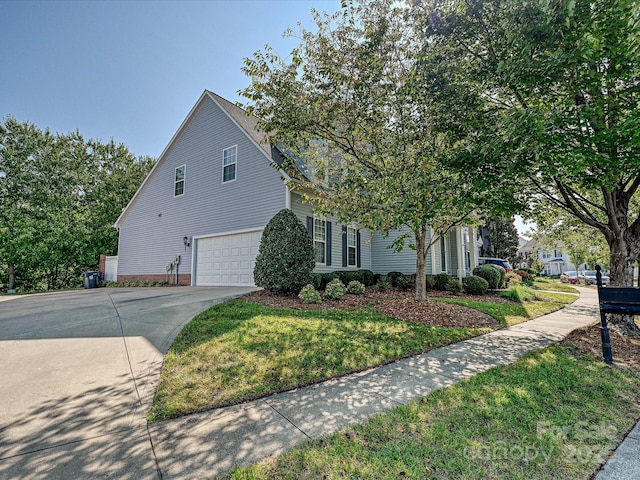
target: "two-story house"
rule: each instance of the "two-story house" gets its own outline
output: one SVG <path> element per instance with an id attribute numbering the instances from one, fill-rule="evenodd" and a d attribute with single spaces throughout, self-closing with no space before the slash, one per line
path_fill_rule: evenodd
<path id="1" fill-rule="evenodd" d="M 187 285 L 213 286 L 232 285 L 254 285 L 253 271 L 263 229 L 271 218 L 282 208 L 290 208 L 308 228 L 316 248 L 316 272 L 352 269 L 367 269 L 380 273 L 399 271 L 408 274 L 416 271 L 416 253 L 409 247 L 398 253 L 388 248 L 400 232 L 392 233 L 388 238 L 362 230 L 353 224 L 339 224 L 335 218 L 314 216 L 313 206 L 302 202 L 301 195 L 282 181 L 288 177 L 278 166 L 282 160 L 282 152 L 265 142 L 254 118 L 249 117 L 244 110 L 206 89 L 162 153 L 156 164 L 116 222 L 119 233 L 117 280 L 169 281 Z M 476 262 L 475 233 L 469 228 L 460 227 L 437 241 L 427 261 L 427 273 L 445 272 L 461 277 L 469 274 Z"/>

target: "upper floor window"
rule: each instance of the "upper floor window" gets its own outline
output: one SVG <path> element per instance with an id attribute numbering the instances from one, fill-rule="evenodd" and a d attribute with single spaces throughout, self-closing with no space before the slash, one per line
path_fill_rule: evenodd
<path id="1" fill-rule="evenodd" d="M 347 266 L 353 267 L 357 266 L 357 232 L 355 228 L 351 227 L 347 227 Z"/>
<path id="2" fill-rule="evenodd" d="M 226 182 L 236 180 L 237 151 L 237 146 L 233 146 L 228 148 L 223 151 L 223 183 Z"/>
<path id="3" fill-rule="evenodd" d="M 322 264 L 326 264 L 326 245 L 327 241 L 326 220 L 318 218 L 314 218 L 313 229 L 313 233 L 314 247 L 316 258 L 316 263 Z"/>
<path id="4" fill-rule="evenodd" d="M 187 166 L 183 165 L 175 169 L 174 192 L 174 196 L 179 196 L 184 194 L 185 174 L 186 167 Z"/>

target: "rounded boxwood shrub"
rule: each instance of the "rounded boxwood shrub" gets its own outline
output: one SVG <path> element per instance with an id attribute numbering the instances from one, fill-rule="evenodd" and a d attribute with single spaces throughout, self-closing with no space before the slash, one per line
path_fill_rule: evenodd
<path id="1" fill-rule="evenodd" d="M 347 286 L 347 292 L 351 294 L 359 295 L 364 294 L 365 290 L 365 286 L 360 282 L 355 280 L 350 282 Z"/>
<path id="2" fill-rule="evenodd" d="M 503 288 L 505 284 L 506 275 L 506 271 L 503 267 L 499 265 L 491 264 L 491 266 L 497 269 L 500 275 L 500 279 L 498 283 L 498 288 Z"/>
<path id="3" fill-rule="evenodd" d="M 399 279 L 404 279 L 404 275 L 400 272 L 396 271 L 392 271 L 387 274 L 387 276 L 390 282 L 392 287 L 395 287 L 400 288 L 398 284 L 398 283 L 403 281 Z"/>
<path id="4" fill-rule="evenodd" d="M 340 280 L 336 278 L 328 283 L 325 289 L 325 294 L 328 298 L 336 300 L 341 298 L 345 295 L 346 291 L 344 284 Z"/>
<path id="5" fill-rule="evenodd" d="M 305 303 L 309 304 L 313 303 L 318 304 L 322 301 L 320 293 L 315 289 L 313 285 L 308 284 L 299 292 L 298 297 Z"/>
<path id="6" fill-rule="evenodd" d="M 483 278 L 488 282 L 488 288 L 494 290 L 499 288 L 499 285 L 501 276 L 499 271 L 494 266 L 489 264 L 484 264 L 486 265 L 481 265 L 473 269 L 473 275 Z"/>
<path id="7" fill-rule="evenodd" d="M 446 291 L 448 291 L 455 294 L 460 293 L 461 293 L 462 289 L 462 286 L 458 280 L 452 277 L 451 277 L 449 281 L 446 286 Z"/>
<path id="8" fill-rule="evenodd" d="M 364 270 L 360 270 L 362 278 L 359 281 L 364 284 L 365 287 L 371 286 L 375 285 L 376 281 L 374 274 L 371 270 L 363 269 Z"/>
<path id="9" fill-rule="evenodd" d="M 317 290 L 321 290 L 322 288 L 322 275 L 317 273 L 312 273 L 312 283 L 315 289 Z"/>
<path id="10" fill-rule="evenodd" d="M 474 295 L 482 295 L 486 294 L 489 286 L 488 282 L 484 278 L 477 276 L 469 276 L 463 278 L 462 282 L 464 291 L 469 294 Z"/>
<path id="11" fill-rule="evenodd" d="M 327 272 L 320 274 L 321 278 L 321 280 L 319 290 L 324 290 L 326 287 L 328 283 L 335 279 L 339 279 L 337 272 Z"/>
<path id="12" fill-rule="evenodd" d="M 447 284 L 451 281 L 452 277 L 446 273 L 441 273 L 433 276 L 434 286 L 435 289 L 440 290 L 446 290 L 447 288 Z"/>
<path id="13" fill-rule="evenodd" d="M 387 275 L 380 275 L 376 284 L 377 288 L 382 291 L 384 291 L 390 288 L 391 288 L 391 283 Z"/>
<path id="14" fill-rule="evenodd" d="M 264 229 L 254 271 L 255 284 L 274 294 L 299 292 L 304 286 L 312 282 L 312 271 L 315 266 L 315 256 L 312 240 L 306 228 L 291 210 L 283 209 L 272 218 Z"/>
<path id="15" fill-rule="evenodd" d="M 426 275 L 426 286 L 427 290 L 431 290 L 434 289 L 435 285 L 435 283 L 434 279 L 432 275 Z"/>

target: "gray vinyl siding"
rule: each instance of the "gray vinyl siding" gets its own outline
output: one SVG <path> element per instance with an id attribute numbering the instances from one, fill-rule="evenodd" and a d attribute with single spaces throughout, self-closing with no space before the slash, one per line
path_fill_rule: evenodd
<path id="1" fill-rule="evenodd" d="M 415 249 L 409 247 L 409 243 L 415 241 L 413 234 L 405 240 L 405 246 L 400 252 L 396 252 L 391 246 L 394 241 L 408 230 L 396 230 L 390 232 L 389 237 L 385 237 L 379 233 L 375 233 L 373 237 L 372 244 L 373 269 L 374 273 L 386 274 L 392 271 L 398 271 L 405 274 L 416 274 L 416 269 L 417 258 Z M 426 260 L 426 273 L 431 275 L 433 266 L 432 261 L 431 252 L 428 252 Z M 428 232 L 426 241 L 430 242 L 430 233 Z"/>
<path id="2" fill-rule="evenodd" d="M 332 254 L 332 260 L 331 265 L 317 265 L 314 270 L 315 273 L 324 273 L 343 270 L 357 270 L 357 267 L 342 267 L 342 228 L 343 224 L 339 223 L 334 217 L 328 216 L 327 220 L 332 222 L 331 248 Z M 303 203 L 300 195 L 292 192 L 291 197 L 291 209 L 306 227 L 307 217 L 313 217 L 313 209 L 312 205 Z M 370 235 L 368 231 L 364 230 L 361 233 L 360 251 L 361 259 L 361 264 L 360 269 L 365 269 L 372 270 L 371 259 L 372 257 Z"/>
<path id="3" fill-rule="evenodd" d="M 174 140 L 171 148 L 166 151 L 144 186 L 120 222 L 118 275 L 165 274 L 165 266 L 178 255 L 182 256 L 180 273 L 191 273 L 191 256 L 194 244 L 185 249 L 182 238 L 263 228 L 275 213 L 285 207 L 286 190 L 279 173 L 271 165 L 263 150 L 257 147 L 217 104 L 207 98 L 193 114 L 190 121 Z M 223 149 L 237 145 L 236 180 L 223 184 Z M 174 198 L 174 181 L 175 167 L 186 165 L 184 194 Z"/>

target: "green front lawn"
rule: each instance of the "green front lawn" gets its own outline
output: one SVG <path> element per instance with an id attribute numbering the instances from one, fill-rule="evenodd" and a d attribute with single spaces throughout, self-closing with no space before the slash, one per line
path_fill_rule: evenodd
<path id="1" fill-rule="evenodd" d="M 567 345 L 559 345 L 529 354 L 512 365 L 494 368 L 453 386 L 374 417 L 362 424 L 305 444 L 279 456 L 248 468 L 236 468 L 230 474 L 231 479 L 314 479 L 318 478 L 433 479 L 586 479 L 607 457 L 608 451 L 616 445 L 640 415 L 640 372 L 608 367 L 596 358 L 572 354 Z"/>
<path id="2" fill-rule="evenodd" d="M 488 329 L 434 327 L 415 322 L 407 322 L 383 315 L 374 309 L 305 311 L 269 308 L 243 301 L 231 301 L 213 307 L 194 318 L 177 337 L 166 356 L 156 396 L 148 417 L 150 421 L 168 418 L 205 409 L 237 403 L 385 363 L 485 333 Z"/>

